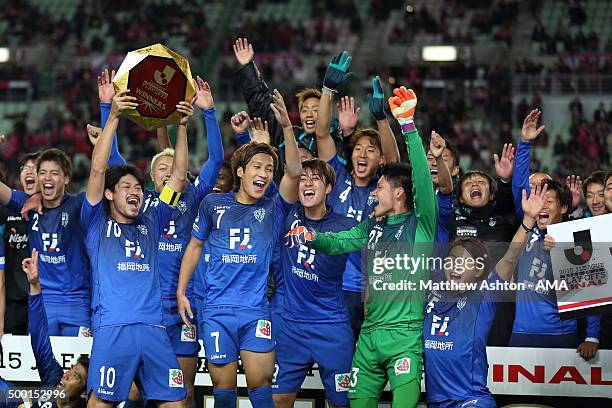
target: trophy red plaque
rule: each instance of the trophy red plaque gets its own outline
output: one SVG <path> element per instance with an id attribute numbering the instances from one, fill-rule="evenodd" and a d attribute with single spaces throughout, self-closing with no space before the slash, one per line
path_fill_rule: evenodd
<path id="1" fill-rule="evenodd" d="M 195 88 L 188 61 L 181 55 L 160 44 L 150 46 L 129 52 L 116 73 L 113 83 L 116 92 L 129 89 L 129 95 L 138 98 L 138 109 L 124 111 L 122 114 L 147 129 L 153 129 L 171 124 L 179 124 L 181 115 L 176 109 L 176 105 L 181 101 L 190 101 L 195 94 Z"/>

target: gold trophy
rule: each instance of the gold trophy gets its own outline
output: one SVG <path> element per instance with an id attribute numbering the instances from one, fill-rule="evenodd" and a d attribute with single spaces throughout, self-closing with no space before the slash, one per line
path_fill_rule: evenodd
<path id="1" fill-rule="evenodd" d="M 176 109 L 176 105 L 181 101 L 191 101 L 195 94 L 195 88 L 188 61 L 184 57 L 161 44 L 154 44 L 128 53 L 118 70 L 113 81 L 114 89 L 118 92 L 129 89 L 129 95 L 138 98 L 138 109 L 124 111 L 123 115 L 149 130 L 168 125 L 179 123 L 181 115 Z"/>

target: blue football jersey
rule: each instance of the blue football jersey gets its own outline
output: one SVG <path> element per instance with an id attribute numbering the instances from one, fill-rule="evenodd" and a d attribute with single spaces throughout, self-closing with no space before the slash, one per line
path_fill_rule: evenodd
<path id="1" fill-rule="evenodd" d="M 115 326 L 139 323 L 162 326 L 162 304 L 160 278 L 158 263 L 158 245 L 163 227 L 167 225 L 174 215 L 175 209 L 162 202 L 141 215 L 131 224 L 120 224 L 109 217 L 103 207 L 103 201 L 93 206 L 85 199 L 81 214 L 81 221 L 86 234 L 86 246 L 91 260 L 93 288 L 93 311 L 92 324 L 95 329 L 106 326 Z"/>
<path id="2" fill-rule="evenodd" d="M 334 212 L 350 219 L 354 220 L 353 226 L 369 215 L 373 210 L 375 206 L 375 201 L 370 195 L 377 188 L 377 183 L 375 182 L 365 187 L 359 187 L 355 185 L 354 177 L 347 171 L 337 155 L 328 162 L 333 168 L 336 174 L 336 180 L 334 187 L 327 200 L 328 205 L 333 208 Z M 361 272 L 361 253 L 357 252 L 349 255 L 348 261 L 346 265 L 346 269 L 343 276 L 343 289 L 356 292 L 361 292 L 363 287 L 363 275 Z"/>
<path id="3" fill-rule="evenodd" d="M 342 276 L 344 272 L 348 255 L 326 255 L 304 245 L 292 248 L 283 245 L 281 249 L 281 261 L 284 278 L 284 308 L 283 319 L 301 322 L 323 323 L 332 322 L 344 322 L 350 320 L 342 289 Z M 311 220 L 307 218 L 301 205 L 294 205 L 290 210 L 284 224 L 283 231 L 288 231 L 297 226 L 305 226 L 321 233 L 328 232 L 337 232 L 350 229 L 354 222 L 330 210 L 321 220 Z"/>
<path id="4" fill-rule="evenodd" d="M 201 271 L 196 278 L 201 280 L 199 287 L 205 289 L 204 307 L 226 306 L 235 307 L 267 308 L 268 302 L 266 294 L 269 271 L 274 246 L 278 245 L 281 228 L 289 207 L 279 194 L 271 196 L 265 195 L 257 204 L 249 205 L 238 203 L 233 192 L 224 194 L 211 194 L 205 197 L 200 206 L 198 215 L 193 226 L 192 236 L 206 242 L 204 253 L 207 258 L 205 271 Z"/>
<path id="5" fill-rule="evenodd" d="M 488 366 L 486 348 L 488 334 L 495 316 L 496 306 L 500 298 L 501 291 L 484 289 L 455 294 L 433 291 L 429 293 L 423 327 L 425 377 L 428 403 L 450 400 L 460 401 L 470 397 L 491 395 L 487 385 L 487 374 Z M 494 268 L 487 280 L 488 285 L 502 280 Z"/>
<path id="6" fill-rule="evenodd" d="M 66 194 L 57 208 L 44 208 L 42 216 L 35 212 L 30 216 L 29 229 L 29 241 L 31 248 L 36 248 L 39 252 L 39 271 L 41 284 L 45 294 L 46 301 L 68 303 L 90 304 L 91 298 L 90 267 L 85 245 L 85 239 L 83 230 L 79 221 L 85 194 L 81 193 L 77 196 Z M 6 206 L 12 209 L 20 210 L 28 197 L 24 192 L 13 190 L 10 202 Z"/>
<path id="7" fill-rule="evenodd" d="M 183 253 L 191 237 L 191 231 L 193 223 L 197 215 L 200 202 L 211 190 L 213 186 L 206 185 L 197 178 L 194 184 L 188 182 L 177 204 L 175 214 L 167 225 L 163 228 L 158 246 L 159 256 L 158 260 L 161 280 L 162 297 L 166 299 L 175 299 L 178 280 Z M 159 203 L 159 193 L 153 190 L 146 190 L 143 208 L 144 213 L 153 208 L 157 207 Z M 186 295 L 191 296 L 193 286 L 189 285 Z"/>

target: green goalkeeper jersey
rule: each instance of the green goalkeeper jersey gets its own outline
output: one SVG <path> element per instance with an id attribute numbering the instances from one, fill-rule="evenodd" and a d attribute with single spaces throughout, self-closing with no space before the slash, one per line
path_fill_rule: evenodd
<path id="1" fill-rule="evenodd" d="M 335 233 L 327 233 L 317 234 L 311 245 L 315 250 L 332 255 L 357 251 L 365 248 L 362 265 L 366 266 L 368 275 L 367 284 L 366 317 L 361 330 L 367 332 L 377 328 L 422 330 L 424 292 L 420 283 L 428 278 L 427 259 L 432 252 L 438 210 L 431 177 L 425 153 L 420 136 L 416 130 L 404 133 L 412 170 L 414 210 L 391 216 L 382 221 L 367 219 L 349 230 Z"/>

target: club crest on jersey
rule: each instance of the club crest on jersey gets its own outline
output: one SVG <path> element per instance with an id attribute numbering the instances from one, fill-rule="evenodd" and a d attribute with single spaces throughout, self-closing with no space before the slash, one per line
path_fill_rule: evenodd
<path id="1" fill-rule="evenodd" d="M 126 239 L 125 244 L 125 256 L 129 258 L 140 259 L 140 258 L 144 258 L 144 254 L 142 252 L 141 247 L 138 241 L 135 242 L 135 243 L 131 241 Z"/>
<path id="2" fill-rule="evenodd" d="M 405 357 L 399 359 L 395 361 L 394 367 L 395 375 L 408 374 L 410 371 L 410 358 Z"/>
<path id="3" fill-rule="evenodd" d="M 185 201 L 184 200 L 180 200 L 177 205 L 177 209 L 179 210 L 181 214 L 184 214 L 187 210 L 187 205 Z"/>
<path id="4" fill-rule="evenodd" d="M 335 377 L 335 382 L 336 392 L 346 392 L 349 390 L 350 386 L 350 374 L 348 373 L 344 373 L 340 374 L 336 374 Z"/>
<path id="5" fill-rule="evenodd" d="M 373 196 L 372 195 L 368 195 L 367 204 L 367 206 L 371 206 L 374 202 L 375 200 Z"/>
<path id="6" fill-rule="evenodd" d="M 195 342 L 196 340 L 196 333 L 195 326 L 192 325 L 190 329 L 189 325 L 183 324 L 181 330 L 181 341 L 184 342 Z"/>
<path id="7" fill-rule="evenodd" d="M 457 303 L 457 307 L 460 311 L 465 306 L 467 301 L 467 297 L 465 296 L 464 296 L 460 298 Z"/>
<path id="8" fill-rule="evenodd" d="M 256 330 L 256 337 L 260 338 L 271 339 L 271 322 L 267 320 L 258 320 L 258 322 Z"/>
<path id="9" fill-rule="evenodd" d="M 179 369 L 169 369 L 169 387 L 174 388 L 184 388 L 183 374 L 181 370 Z"/>
<path id="10" fill-rule="evenodd" d="M 83 338 L 93 338 L 93 334 L 91 328 L 82 326 L 79 328 L 79 332 L 78 337 Z"/>
<path id="11" fill-rule="evenodd" d="M 69 216 L 67 212 L 62 212 L 61 217 L 61 225 L 62 227 L 66 227 L 68 225 L 69 221 Z"/>
<path id="12" fill-rule="evenodd" d="M 146 226 L 143 224 L 139 224 L 137 227 L 138 231 L 143 235 L 147 235 L 148 234 L 148 230 Z"/>
<path id="13" fill-rule="evenodd" d="M 260 208 L 254 211 L 254 215 L 255 219 L 259 222 L 262 222 L 265 217 L 266 213 L 265 209 L 264 208 Z"/>
<path id="14" fill-rule="evenodd" d="M 492 217 L 489 220 L 489 226 L 491 226 L 491 227 L 496 225 L 496 219 Z"/>

